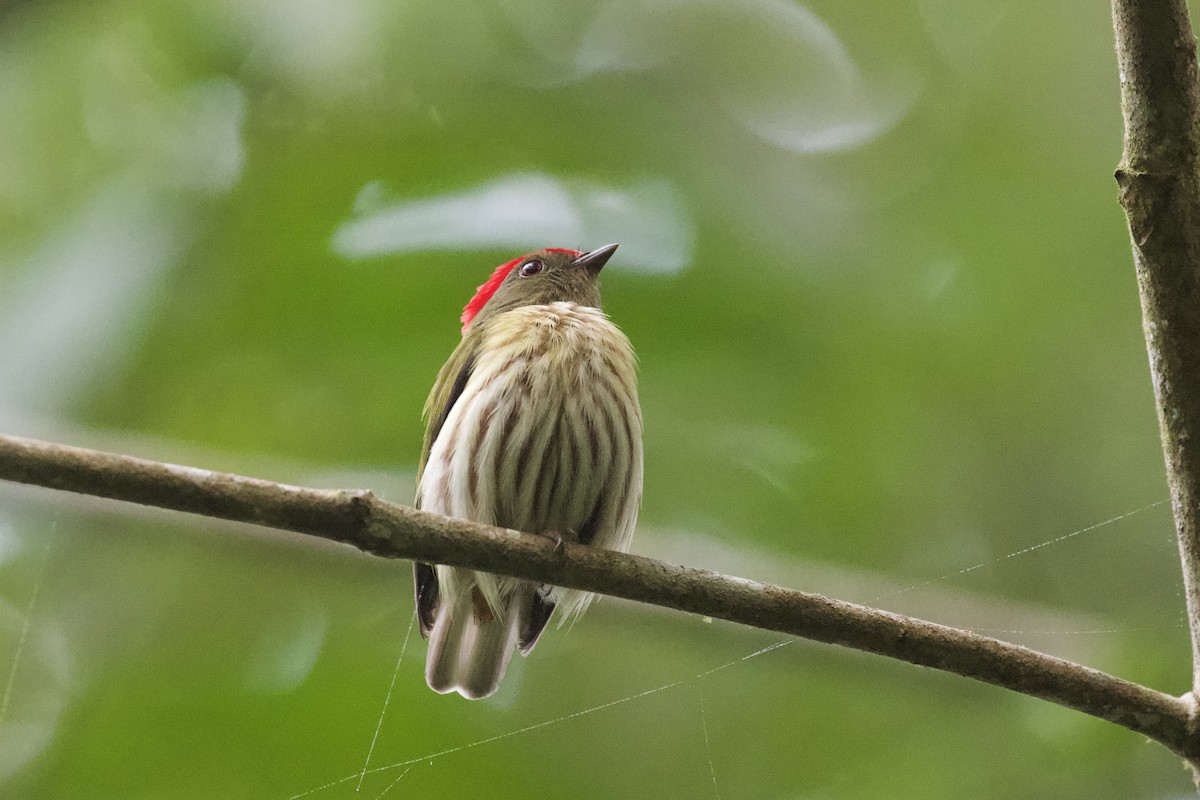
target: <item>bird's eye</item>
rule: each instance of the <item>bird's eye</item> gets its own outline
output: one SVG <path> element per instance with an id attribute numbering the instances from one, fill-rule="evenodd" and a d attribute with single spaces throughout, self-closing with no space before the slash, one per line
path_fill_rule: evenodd
<path id="1" fill-rule="evenodd" d="M 533 259 L 522 264 L 519 270 L 520 277 L 529 277 L 537 274 L 544 270 L 544 265 L 542 261 L 537 259 Z"/>

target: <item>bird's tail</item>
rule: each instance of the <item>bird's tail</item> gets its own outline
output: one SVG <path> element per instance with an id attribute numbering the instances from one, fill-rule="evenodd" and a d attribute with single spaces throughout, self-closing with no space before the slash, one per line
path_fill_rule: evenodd
<path id="1" fill-rule="evenodd" d="M 431 689 L 440 693 L 456 691 L 466 698 L 477 699 L 489 696 L 496 690 L 517 645 L 522 619 L 528 611 L 528 593 L 517 592 L 505 598 L 500 609 L 493 609 L 485 602 L 478 587 L 472 586 L 469 591 L 457 592 L 455 597 L 446 597 L 440 604 L 430 631 L 426 665 L 426 680 Z"/>

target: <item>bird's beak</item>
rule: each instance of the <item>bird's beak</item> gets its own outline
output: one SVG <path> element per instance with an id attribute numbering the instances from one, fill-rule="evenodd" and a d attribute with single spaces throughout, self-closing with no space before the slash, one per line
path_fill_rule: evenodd
<path id="1" fill-rule="evenodd" d="M 572 262 L 573 265 L 585 267 L 591 272 L 593 276 L 597 275 L 615 252 L 619 245 L 614 243 L 596 249 L 581 255 Z"/>

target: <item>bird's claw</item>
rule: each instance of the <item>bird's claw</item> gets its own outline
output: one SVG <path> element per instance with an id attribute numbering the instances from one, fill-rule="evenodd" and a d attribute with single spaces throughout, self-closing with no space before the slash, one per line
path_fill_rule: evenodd
<path id="1" fill-rule="evenodd" d="M 565 543 L 578 544 L 578 537 L 573 533 L 548 532 L 541 535 L 551 540 L 554 544 L 554 551 L 557 555 L 565 551 Z"/>

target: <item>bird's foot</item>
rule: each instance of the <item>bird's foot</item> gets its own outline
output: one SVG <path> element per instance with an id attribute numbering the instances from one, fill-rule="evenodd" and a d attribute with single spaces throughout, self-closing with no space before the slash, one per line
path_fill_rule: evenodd
<path id="1" fill-rule="evenodd" d="M 578 538 L 576 534 L 570 531 L 563 533 L 553 531 L 540 534 L 554 543 L 554 549 L 555 553 L 559 553 L 563 552 L 565 543 L 578 544 Z"/>

